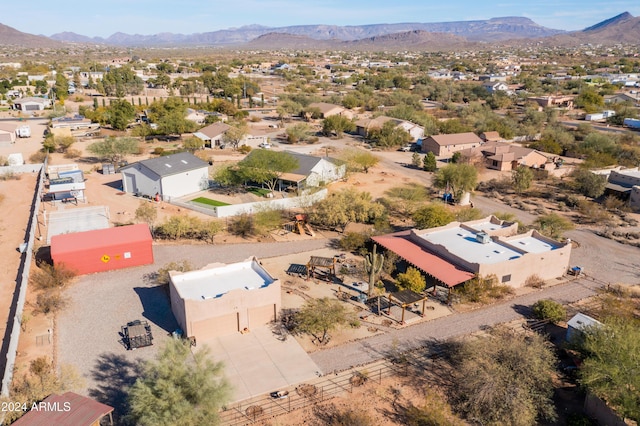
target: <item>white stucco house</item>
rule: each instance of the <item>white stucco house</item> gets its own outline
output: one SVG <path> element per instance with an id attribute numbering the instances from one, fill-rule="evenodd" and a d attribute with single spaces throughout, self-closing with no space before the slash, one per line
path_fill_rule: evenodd
<path id="1" fill-rule="evenodd" d="M 344 177 L 346 173 L 346 165 L 343 161 L 327 157 L 318 157 L 299 153 L 291 151 L 284 151 L 288 154 L 294 157 L 298 162 L 298 168 L 289 173 L 284 173 L 281 178 L 281 186 L 285 187 L 292 184 L 299 189 L 321 186 L 338 180 Z"/>
<path id="2" fill-rule="evenodd" d="M 183 196 L 209 188 L 209 181 L 208 164 L 192 154 L 184 152 L 176 154 L 154 158 L 134 163 L 121 168 L 123 191 L 153 198 L 157 195 L 165 199 Z"/>
<path id="3" fill-rule="evenodd" d="M 51 107 L 51 100 L 43 98 L 35 97 L 27 97 L 14 100 L 13 107 L 14 109 L 22 111 L 41 111 L 46 108 Z"/>

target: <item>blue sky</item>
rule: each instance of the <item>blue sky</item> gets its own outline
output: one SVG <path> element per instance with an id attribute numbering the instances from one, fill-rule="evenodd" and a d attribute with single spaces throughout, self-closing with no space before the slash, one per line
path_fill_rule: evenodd
<path id="1" fill-rule="evenodd" d="M 626 11 L 635 16 L 640 15 L 640 0 L 615 0 L 608 2 L 592 0 L 509 0 L 499 3 L 480 0 L 437 1 L 421 0 L 188 0 L 67 0 L 60 2 L 48 0 L 33 0 L 27 1 L 7 0 L 0 10 L 0 23 L 10 26 L 27 33 L 50 35 L 58 32 L 69 31 L 88 36 L 108 36 L 116 32 L 132 34 L 153 34 L 163 32 L 190 34 L 255 24 L 271 27 L 310 24 L 347 25 L 411 22 L 438 22 L 483 19 L 506 16 L 523 16 L 547 27 L 566 30 L 579 30 Z"/>

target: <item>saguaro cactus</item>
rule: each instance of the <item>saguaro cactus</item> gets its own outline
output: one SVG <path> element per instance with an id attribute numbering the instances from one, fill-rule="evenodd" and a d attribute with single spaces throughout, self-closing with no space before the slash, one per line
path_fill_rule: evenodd
<path id="1" fill-rule="evenodd" d="M 376 253 L 377 247 L 374 243 L 373 251 L 365 256 L 364 264 L 365 270 L 369 275 L 369 279 L 368 296 L 369 298 L 373 297 L 376 280 L 377 276 L 381 271 L 383 266 L 384 260 L 384 254 Z"/>

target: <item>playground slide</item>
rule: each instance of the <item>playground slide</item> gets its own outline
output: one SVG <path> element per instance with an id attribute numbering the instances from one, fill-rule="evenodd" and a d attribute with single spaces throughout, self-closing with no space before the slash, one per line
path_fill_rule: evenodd
<path id="1" fill-rule="evenodd" d="M 315 234 L 313 230 L 309 224 L 307 223 L 306 222 L 305 226 L 308 233 L 313 237 L 315 236 Z"/>

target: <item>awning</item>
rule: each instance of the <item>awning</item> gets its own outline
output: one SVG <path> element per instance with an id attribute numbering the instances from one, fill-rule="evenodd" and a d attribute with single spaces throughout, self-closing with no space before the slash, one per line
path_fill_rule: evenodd
<path id="1" fill-rule="evenodd" d="M 426 273 L 449 287 L 453 287 L 469 280 L 474 277 L 473 273 L 465 270 L 427 251 L 419 245 L 413 242 L 408 237 L 411 231 L 404 231 L 396 233 L 372 237 L 374 241 L 389 250 L 393 252 Z"/>

